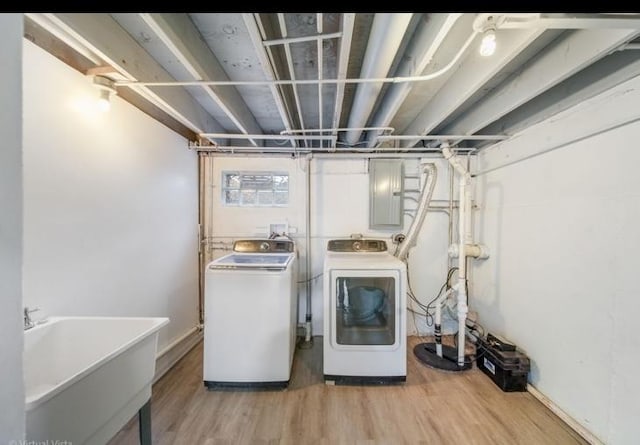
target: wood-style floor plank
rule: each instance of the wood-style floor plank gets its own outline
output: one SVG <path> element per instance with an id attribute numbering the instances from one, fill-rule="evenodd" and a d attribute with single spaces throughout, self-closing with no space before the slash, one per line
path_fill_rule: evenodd
<path id="1" fill-rule="evenodd" d="M 407 378 L 405 383 L 386 386 L 337 386 L 324 384 L 322 370 L 322 337 L 315 337 L 312 349 L 296 349 L 291 382 L 286 390 L 253 391 L 247 390 L 206 390 L 202 380 L 203 343 L 199 344 L 154 385 L 151 405 L 153 443 L 162 445 L 317 444 L 487 444 L 495 445 L 534 444 L 587 444 L 583 439 L 529 393 L 523 392 L 505 393 L 477 368 L 455 373 L 428 368 L 414 357 L 413 347 L 427 339 L 409 336 Z M 138 445 L 138 425 L 136 416 L 110 441 L 109 445 Z"/>

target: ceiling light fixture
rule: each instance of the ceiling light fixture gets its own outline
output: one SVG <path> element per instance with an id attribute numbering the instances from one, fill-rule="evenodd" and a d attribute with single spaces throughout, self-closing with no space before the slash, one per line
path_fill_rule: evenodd
<path id="1" fill-rule="evenodd" d="M 496 40 L 495 29 L 491 28 L 485 30 L 479 50 L 481 56 L 486 57 L 490 56 L 494 54 L 496 49 Z"/>
<path id="2" fill-rule="evenodd" d="M 473 23 L 473 28 L 476 33 L 482 34 L 482 40 L 479 49 L 480 56 L 487 57 L 494 54 L 497 46 L 496 35 L 496 30 L 506 21 L 506 15 L 502 14 L 490 14 L 484 13 L 477 16 Z"/>
<path id="3" fill-rule="evenodd" d="M 93 85 L 99 89 L 99 98 L 97 104 L 97 108 L 101 111 L 105 112 L 109 111 L 111 105 L 110 100 L 111 94 L 117 94 L 114 85 L 114 81 L 104 76 L 98 75 L 93 76 Z"/>

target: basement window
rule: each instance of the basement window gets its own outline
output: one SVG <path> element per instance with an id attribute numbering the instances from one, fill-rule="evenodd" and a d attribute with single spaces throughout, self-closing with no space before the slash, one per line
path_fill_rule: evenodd
<path id="1" fill-rule="evenodd" d="M 280 207 L 287 206 L 289 202 L 289 175 L 285 172 L 255 171 L 223 171 L 222 176 L 222 198 L 224 205 L 231 206 L 254 207 Z"/>

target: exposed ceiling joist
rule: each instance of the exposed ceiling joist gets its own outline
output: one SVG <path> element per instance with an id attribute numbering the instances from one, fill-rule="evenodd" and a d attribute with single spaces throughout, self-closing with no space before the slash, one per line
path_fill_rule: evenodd
<path id="1" fill-rule="evenodd" d="M 360 73 L 360 78 L 383 78 L 387 76 L 411 21 L 413 14 L 409 13 L 398 14 L 390 13 L 377 13 L 374 18 Z M 377 99 L 383 87 L 383 83 L 360 83 L 356 89 L 348 120 L 348 127 L 360 128 L 365 126 L 372 112 Z M 357 143 L 363 131 L 355 129 L 346 132 L 345 140 L 349 146 Z"/>
<path id="2" fill-rule="evenodd" d="M 579 73 L 564 81 L 528 102 L 482 130 L 481 134 L 492 134 L 496 132 L 514 134 L 530 126 L 540 123 L 548 117 L 562 112 L 587 100 L 636 77 L 640 75 L 640 58 L 631 51 L 619 51 L 610 55 L 589 66 Z"/>
<path id="3" fill-rule="evenodd" d="M 520 31 L 507 31 L 504 35 L 496 52 L 491 58 L 482 57 L 473 47 L 468 55 L 447 82 L 404 131 L 405 134 L 427 134 L 443 121 L 504 67 L 525 48 L 544 32 L 540 29 L 528 29 Z M 401 143 L 403 147 L 411 147 L 419 141 L 413 140 Z"/>
<path id="4" fill-rule="evenodd" d="M 108 14 L 57 13 L 49 16 L 52 22 L 59 26 L 123 75 L 131 80 L 146 79 L 152 79 L 160 81 L 171 81 L 175 80 Z M 151 101 L 196 133 L 225 131 L 220 125 L 186 90 L 179 88 L 167 88 L 137 87 L 139 93 L 151 99 Z"/>
<path id="5" fill-rule="evenodd" d="M 441 131 L 446 134 L 472 134 L 483 128 L 567 78 L 608 54 L 638 34 L 638 30 L 618 29 L 596 29 L 594 30 L 579 30 L 562 37 L 551 44 L 546 51 L 528 62 L 518 73 L 505 81 L 489 95 L 474 105 L 472 109 L 454 123 Z"/>
<path id="6" fill-rule="evenodd" d="M 448 13 L 415 14 L 402 34 L 401 44 L 388 45 L 389 26 L 378 32 L 377 13 L 204 13 L 170 14 L 137 12 L 106 14 L 25 14 L 44 28 L 32 31 L 32 39 L 71 65 L 83 65 L 86 76 L 101 74 L 114 79 L 119 95 L 177 131 L 211 139 L 218 145 L 269 153 L 289 151 L 350 151 L 343 146 L 368 146 L 368 150 L 403 151 L 422 141 L 416 151 L 432 149 L 435 134 L 450 136 L 446 141 L 463 146 L 485 147 L 491 134 L 500 138 L 553 115 L 567 106 L 638 74 L 640 45 L 635 38 L 640 31 L 640 14 Z M 496 54 L 480 57 L 477 46 L 486 31 L 496 32 L 497 44 Z M 369 57 L 375 62 L 387 61 L 378 73 L 368 72 Z M 115 70 L 111 73 L 89 69 L 108 65 Z"/>
<path id="7" fill-rule="evenodd" d="M 255 18 L 252 13 L 244 13 L 242 16 L 246 27 L 253 44 L 264 73 L 268 81 L 272 81 L 277 80 L 274 72 L 271 66 L 270 60 L 262 43 L 263 40 Z M 270 84 L 270 88 L 280 115 L 284 126 L 287 131 L 292 131 L 292 126 L 286 108 L 284 101 L 276 84 Z M 292 140 L 290 145 L 295 146 L 295 144 Z"/>
<path id="8" fill-rule="evenodd" d="M 230 80 L 220 63 L 210 49 L 202 39 L 200 34 L 187 14 L 173 14 L 143 13 L 141 17 L 185 67 L 195 80 L 219 80 L 226 81 Z M 261 129 L 252 113 L 235 87 L 227 87 L 205 86 L 205 90 L 221 109 L 225 112 L 240 131 L 247 134 L 252 133 L 261 133 Z M 256 146 L 261 145 L 251 138 L 250 143 Z"/>
<path id="9" fill-rule="evenodd" d="M 582 13 L 578 14 L 574 13 L 527 13 L 525 14 L 482 14 L 485 16 L 492 15 L 500 22 L 499 29 L 506 29 L 542 28 L 551 29 L 620 29 L 640 29 L 640 14 L 635 13 L 631 14 L 594 14 Z M 504 16 L 504 21 L 500 20 Z"/>
<path id="10" fill-rule="evenodd" d="M 407 77 L 421 75 L 425 70 L 462 14 L 458 13 L 444 14 L 424 14 L 405 50 L 404 56 L 396 69 L 395 76 Z M 370 122 L 370 126 L 388 126 L 406 98 L 414 87 L 416 83 L 407 82 L 392 84 L 387 90 Z M 367 133 L 367 147 L 375 147 L 378 142 L 376 136 L 382 133 L 375 131 Z"/>
<path id="11" fill-rule="evenodd" d="M 296 79 L 293 63 L 293 59 L 290 48 L 290 44 L 287 40 L 283 45 L 289 77 L 292 81 Z M 305 130 L 305 126 L 300 99 L 297 86 L 293 85 L 292 88 L 294 99 L 301 130 Z M 277 15 L 280 32 L 283 37 L 287 38 L 288 34 L 285 17 L 283 13 L 278 13 Z M 308 147 L 308 142 L 305 138 L 304 143 Z"/>
<path id="12" fill-rule="evenodd" d="M 355 20 L 355 14 L 351 13 L 344 13 L 342 19 L 342 35 L 338 52 L 337 77 L 339 79 L 346 79 L 348 63 L 351 47 L 352 38 Z M 332 124 L 332 128 L 338 128 L 340 121 L 342 108 L 343 104 L 345 84 L 343 83 L 336 84 L 336 98 L 333 115 Z"/>
<path id="13" fill-rule="evenodd" d="M 94 54 L 90 60 L 84 55 L 90 53 L 85 49 L 82 54 L 76 51 L 77 45 L 73 47 L 69 45 L 55 34 L 49 31 L 38 23 L 42 22 L 51 24 L 48 19 L 44 20 L 43 15 L 31 14 L 25 14 L 24 37 L 79 72 L 88 75 L 103 74 L 111 74 L 116 70 L 112 67 L 107 65 L 96 66 L 96 62 L 100 62 Z M 118 88 L 118 96 L 159 122 L 191 141 L 199 140 L 197 134 L 149 101 L 129 88 Z"/>

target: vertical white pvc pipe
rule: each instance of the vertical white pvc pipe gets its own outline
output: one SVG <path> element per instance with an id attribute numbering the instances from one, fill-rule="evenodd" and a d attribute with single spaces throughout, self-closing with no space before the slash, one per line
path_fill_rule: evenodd
<path id="1" fill-rule="evenodd" d="M 306 202 L 306 225 L 305 232 L 306 254 L 306 305 L 305 328 L 305 342 L 310 342 L 312 337 L 312 304 L 311 291 L 312 287 L 311 278 L 312 271 L 311 262 L 311 238 L 310 234 L 311 226 L 311 171 L 311 164 L 312 154 L 307 155 L 306 170 L 306 189 L 307 193 Z"/>
<path id="2" fill-rule="evenodd" d="M 459 210 L 459 243 L 458 266 L 457 303 L 458 327 L 458 366 L 462 367 L 465 363 L 464 351 L 465 349 L 466 327 L 466 318 L 468 310 L 467 304 L 466 283 L 466 251 L 465 247 L 466 233 L 466 217 L 468 210 L 467 202 L 468 200 L 468 194 L 469 178 L 467 174 L 460 177 L 459 188 L 460 201 Z"/>
<path id="3" fill-rule="evenodd" d="M 458 366 L 462 367 L 465 363 L 464 351 L 465 349 L 466 327 L 466 318 L 468 311 L 467 303 L 466 280 L 466 244 L 471 244 L 470 233 L 467 237 L 467 215 L 470 209 L 469 202 L 470 195 L 468 189 L 470 183 L 471 177 L 467 169 L 461 164 L 459 160 L 452 152 L 447 143 L 442 144 L 442 153 L 452 166 L 460 175 L 459 188 L 459 203 L 458 244 L 458 283 L 456 284 L 457 298 L 458 334 Z"/>

